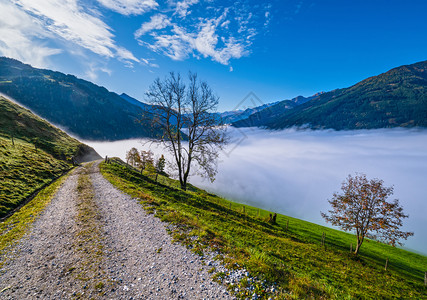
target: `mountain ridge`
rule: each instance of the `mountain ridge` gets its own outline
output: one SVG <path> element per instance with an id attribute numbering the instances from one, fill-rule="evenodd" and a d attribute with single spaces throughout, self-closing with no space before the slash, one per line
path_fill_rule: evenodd
<path id="1" fill-rule="evenodd" d="M 251 116 L 247 119 L 232 124 L 237 127 L 256 126 L 272 129 L 281 129 L 296 126 L 309 127 L 315 129 L 330 128 L 328 129 L 343 130 L 403 127 L 427 127 L 427 60 L 413 64 L 397 67 L 378 75 L 369 77 L 347 88 L 338 89 L 323 93 L 308 101 L 290 110 L 274 112 L 274 106 L 270 108 L 273 112 L 262 111 Z M 283 101 L 277 105 L 283 105 Z"/>
<path id="2" fill-rule="evenodd" d="M 114 92 L 110 92 L 106 88 L 68 74 L 44 69 L 38 69 L 22 63 L 17 60 L 4 57 L 0 57 L 0 92 L 12 98 L 50 122 L 66 129 L 72 134 L 86 140 L 116 140 L 132 138 L 151 137 L 156 136 L 148 122 L 140 121 L 144 109 L 127 101 Z"/>

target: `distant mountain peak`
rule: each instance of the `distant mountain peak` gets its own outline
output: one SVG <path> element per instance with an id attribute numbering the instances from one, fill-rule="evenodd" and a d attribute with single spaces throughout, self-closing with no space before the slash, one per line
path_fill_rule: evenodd
<path id="1" fill-rule="evenodd" d="M 339 130 L 399 127 L 427 127 L 427 60 L 413 64 L 397 67 L 379 75 L 370 77 L 347 88 L 337 89 L 327 92 L 321 92 L 307 98 L 299 96 L 291 100 L 285 100 L 265 111 L 261 111 L 233 124 L 238 127 L 249 126 L 259 126 L 274 129 L 278 129 L 295 126 L 303 126 L 308 124 L 312 128 L 330 128 Z M 296 107 L 286 107 L 290 103 L 296 103 Z"/>

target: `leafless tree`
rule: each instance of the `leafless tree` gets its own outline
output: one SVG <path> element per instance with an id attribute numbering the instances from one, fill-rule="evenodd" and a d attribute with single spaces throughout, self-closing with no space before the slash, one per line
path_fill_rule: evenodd
<path id="1" fill-rule="evenodd" d="M 148 100 L 152 105 L 144 115 L 152 120 L 153 127 L 163 133 L 159 140 L 173 156 L 175 166 L 177 170 L 181 188 L 186 190 L 192 164 L 197 162 L 199 173 L 213 181 L 217 171 L 217 161 L 219 150 L 226 144 L 225 128 L 218 125 L 218 121 L 214 114 L 219 100 L 206 82 L 198 80 L 197 74 L 189 73 L 188 82 L 184 81 L 179 74 L 171 73 L 163 80 L 157 78 L 146 93 Z"/>
<path id="2" fill-rule="evenodd" d="M 399 238 L 406 239 L 414 234 L 413 232 L 405 232 L 398 229 L 402 226 L 402 219 L 409 217 L 403 213 L 403 208 L 399 205 L 399 201 L 396 199 L 392 202 L 386 201 L 393 193 L 393 187 L 385 187 L 383 181 L 379 179 L 374 179 L 368 180 L 365 174 L 358 174 L 353 177 L 350 174 L 342 184 L 342 194 L 335 193 L 329 202 L 333 208 L 329 211 L 329 215 L 321 213 L 322 217 L 332 224 L 340 227 L 346 231 L 355 231 L 357 236 L 357 245 L 354 253 L 357 255 L 365 237 L 385 241 L 395 246 L 396 243 L 401 245 Z"/>

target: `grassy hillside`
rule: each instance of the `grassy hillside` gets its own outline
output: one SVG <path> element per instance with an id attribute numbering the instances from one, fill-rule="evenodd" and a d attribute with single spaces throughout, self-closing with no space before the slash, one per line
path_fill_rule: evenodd
<path id="1" fill-rule="evenodd" d="M 71 158 L 78 162 L 101 158 L 93 149 L 68 136 L 67 134 L 23 108 L 0 96 L 0 179 L 0 217 L 4 216 L 16 207 L 36 191 L 68 170 L 72 168 Z"/>
<path id="2" fill-rule="evenodd" d="M 253 115 L 248 119 L 235 124 L 236 127 L 249 126 L 263 126 L 273 129 L 280 129 L 288 127 L 308 125 L 313 128 L 330 128 L 338 130 L 349 129 L 361 129 L 403 127 L 427 127 L 427 61 L 410 65 L 398 67 L 387 72 L 364 80 L 348 88 L 339 89 L 319 95 L 310 101 L 292 109 L 275 113 L 263 111 Z"/>
<path id="3" fill-rule="evenodd" d="M 196 252 L 202 253 L 208 249 L 215 252 L 217 259 L 221 260 L 231 269 L 244 268 L 250 273 L 238 283 L 228 282 L 229 289 L 241 298 L 253 298 L 254 294 L 266 299 L 270 297 L 281 299 L 336 299 L 427 298 L 427 290 L 424 284 L 424 273 L 427 269 L 427 257 L 372 241 L 366 242 L 362 247 L 360 257 L 355 257 L 349 253 L 350 242 L 356 243 L 353 235 L 282 215 L 278 215 L 276 226 L 267 222 L 269 212 L 231 202 L 193 187 L 188 192 L 176 189 L 177 183 L 170 179 L 162 178 L 158 184 L 150 178 L 139 173 L 118 160 L 114 160 L 109 164 L 101 164 L 101 171 L 108 180 L 125 192 L 139 199 L 147 211 L 154 213 L 163 220 L 174 224 L 171 230 L 175 240 L 181 241 Z M 212 272 L 217 280 L 225 282 L 230 279 L 228 273 L 212 268 Z M 321 246 L 322 233 L 326 233 L 326 247 Z M 389 257 L 389 266 L 387 272 L 384 269 L 385 259 Z"/>
<path id="4" fill-rule="evenodd" d="M 145 126 L 140 122 L 143 111 L 141 107 L 131 104 L 118 95 L 102 87 L 74 76 L 48 70 L 34 68 L 13 59 L 0 57 L 0 92 L 10 96 L 50 122 L 63 127 L 80 138 L 94 140 L 115 140 L 151 136 L 155 134 L 150 126 Z"/>
<path id="5" fill-rule="evenodd" d="M 23 201 L 37 190 L 45 185 L 71 168 L 71 164 L 61 160 L 56 159 L 51 155 L 42 150 L 36 150 L 34 145 L 22 140 L 18 139 L 14 141 L 15 145 L 12 145 L 11 140 L 0 137 L 0 176 L 2 179 L 0 184 L 1 188 L 0 197 L 0 217 L 3 217 L 8 212 L 16 207 Z"/>

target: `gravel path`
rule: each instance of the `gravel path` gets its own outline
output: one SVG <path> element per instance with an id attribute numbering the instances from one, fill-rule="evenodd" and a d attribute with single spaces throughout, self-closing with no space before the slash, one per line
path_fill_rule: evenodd
<path id="1" fill-rule="evenodd" d="M 151 215 L 147 215 L 137 201 L 115 189 L 102 175 L 96 172 L 91 177 L 95 192 L 95 198 L 98 202 L 98 206 L 104 219 L 104 228 L 106 235 L 105 242 L 107 249 L 107 272 L 113 281 L 120 283 L 114 294 L 114 298 L 127 299 L 225 299 L 229 298 L 225 288 L 210 280 L 206 267 L 202 265 L 200 258 L 181 245 L 172 243 L 170 235 L 166 231 L 165 224 Z"/>
<path id="2" fill-rule="evenodd" d="M 97 162 L 84 173 L 90 173 L 96 206 L 100 217 L 99 223 L 103 246 L 102 257 L 99 267 L 100 272 L 89 279 L 93 286 L 97 281 L 106 283 L 97 293 L 89 293 L 81 280 L 75 280 L 79 270 L 72 270 L 81 266 L 81 249 L 77 249 L 76 236 L 79 232 L 79 227 L 76 221 L 78 194 L 76 189 L 78 176 L 85 168 L 80 168 L 73 172 L 57 193 L 51 203 L 35 223 L 33 227 L 8 256 L 12 255 L 16 258 L 4 265 L 0 273 L 0 299 L 64 299 L 77 298 L 116 299 L 231 299 L 224 287 L 212 281 L 200 258 L 181 245 L 172 243 L 171 237 L 167 234 L 165 224 L 150 214 L 148 216 L 137 201 L 115 189 L 99 172 Z"/>
<path id="3" fill-rule="evenodd" d="M 80 170 L 75 170 L 56 193 L 50 204 L 38 219 L 33 223 L 33 227 L 21 241 L 7 256 L 15 258 L 4 265 L 0 273 L 0 291 L 4 290 L 0 295 L 0 299 L 52 299 L 69 298 L 76 288 L 73 277 L 68 270 L 76 263 L 77 259 L 72 246 L 76 227 L 74 222 L 76 211 L 75 205 L 77 196 L 76 189 L 77 180 Z"/>

